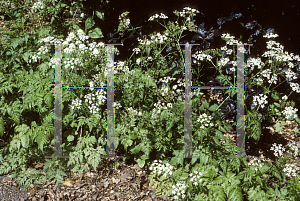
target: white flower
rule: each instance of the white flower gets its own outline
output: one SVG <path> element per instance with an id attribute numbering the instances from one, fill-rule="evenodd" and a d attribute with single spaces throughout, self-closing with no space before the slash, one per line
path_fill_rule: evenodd
<path id="1" fill-rule="evenodd" d="M 80 17 L 83 18 L 84 17 L 84 13 L 81 13 Z"/>
<path id="2" fill-rule="evenodd" d="M 262 37 L 267 38 L 274 38 L 278 37 L 278 34 L 268 33 Z"/>
<path id="3" fill-rule="evenodd" d="M 283 100 L 287 100 L 288 98 L 286 95 L 282 97 Z"/>
<path id="4" fill-rule="evenodd" d="M 95 56 L 99 55 L 99 51 L 95 48 L 93 52 L 91 53 Z"/>
<path id="5" fill-rule="evenodd" d="M 88 83 L 90 84 L 90 89 L 93 90 L 94 89 L 94 85 L 93 82 Z"/>
<path id="6" fill-rule="evenodd" d="M 225 50 L 226 51 L 227 50 L 227 46 L 223 46 L 225 47 L 221 47 L 221 50 Z"/>
<path id="7" fill-rule="evenodd" d="M 298 151 L 299 153 L 298 145 L 297 147 L 295 142 L 291 143 L 289 141 L 289 144 L 288 144 L 290 148 L 294 151 L 294 155 L 295 157 L 299 154 Z"/>
<path id="8" fill-rule="evenodd" d="M 133 50 L 137 55 L 140 51 L 141 52 L 140 48 L 134 48 Z"/>
<path id="9" fill-rule="evenodd" d="M 139 57 L 136 61 L 137 64 L 140 64 L 140 59 Z"/>
<path id="10" fill-rule="evenodd" d="M 297 176 L 296 171 L 300 169 L 293 164 L 285 164 L 285 168 L 283 170 L 286 174 L 288 177 L 292 177 L 293 175 L 293 177 Z"/>
<path id="11" fill-rule="evenodd" d="M 272 147 L 269 149 L 274 151 L 274 154 L 277 158 L 278 156 L 278 152 L 280 157 L 281 156 L 283 155 L 283 151 L 285 151 L 285 148 L 281 146 L 283 145 L 281 144 L 278 145 L 278 147 L 276 143 L 274 143 Z"/>
<path id="12" fill-rule="evenodd" d="M 267 99 L 267 96 L 262 94 L 259 94 L 259 96 L 252 96 L 254 97 L 253 104 L 255 105 L 259 105 L 257 104 L 261 105 L 262 108 L 264 108 L 265 104 L 266 104 L 269 102 L 265 99 Z"/>
<path id="13" fill-rule="evenodd" d="M 147 20 L 150 21 L 154 21 L 152 20 L 160 18 L 163 19 L 167 19 L 168 17 L 162 13 L 159 14 L 161 15 L 156 14 L 153 16 L 152 16 Z"/>
<path id="14" fill-rule="evenodd" d="M 38 11 L 36 10 L 40 10 L 44 9 L 44 5 L 45 6 L 43 2 L 44 1 L 37 1 L 36 4 L 35 2 L 31 8 L 31 11 L 35 13 L 36 12 Z"/>
<path id="15" fill-rule="evenodd" d="M 297 116 L 296 112 L 299 110 L 296 108 L 295 109 L 291 106 L 288 107 L 285 107 L 285 111 L 284 109 L 283 114 L 287 115 L 286 116 L 286 119 L 290 119 L 288 120 L 296 118 Z"/>

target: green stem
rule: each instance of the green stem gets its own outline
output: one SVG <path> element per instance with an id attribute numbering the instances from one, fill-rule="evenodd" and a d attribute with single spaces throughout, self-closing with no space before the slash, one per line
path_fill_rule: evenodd
<path id="1" fill-rule="evenodd" d="M 230 96 L 229 96 L 224 100 L 223 101 L 220 105 L 219 105 L 215 111 L 217 111 L 222 105 Z"/>

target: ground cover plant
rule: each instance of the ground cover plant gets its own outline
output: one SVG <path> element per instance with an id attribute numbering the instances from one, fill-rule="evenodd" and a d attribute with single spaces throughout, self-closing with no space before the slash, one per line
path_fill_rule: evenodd
<path id="1" fill-rule="evenodd" d="M 115 62 L 115 148 L 120 150 L 126 160 L 135 160 L 140 167 L 149 167 L 153 172 L 149 177 L 158 194 L 166 194 L 180 200 L 243 200 L 243 193 L 247 192 L 247 200 L 298 200 L 300 185 L 296 167 L 290 164 L 291 159 L 282 157 L 285 150 L 281 145 L 274 144 L 271 148 L 278 160 L 274 163 L 253 160 L 249 164 L 244 157 L 232 159 L 223 156 L 233 156 L 236 152 L 235 146 L 223 134 L 235 128 L 236 123 L 231 124 L 221 120 L 220 108 L 225 101 L 215 102 L 209 99 L 205 100 L 201 89 L 193 90 L 193 155 L 202 157 L 193 159 L 175 158 L 184 155 L 184 79 L 176 75 L 184 73 L 184 52 L 178 44 L 185 31 L 197 31 L 192 19 L 199 11 L 185 7 L 181 12 L 173 11 L 178 17 L 178 21 L 165 23 L 168 17 L 163 14 L 154 15 L 149 21 L 155 20 L 167 29 L 162 33 L 154 33 L 145 38 L 140 38 L 138 47 L 134 47 L 132 55 L 128 60 Z M 67 168 L 79 174 L 93 169 L 97 171 L 101 156 L 105 155 L 106 135 L 106 90 L 98 88 L 106 86 L 107 74 L 105 44 L 95 42 L 93 38 L 101 37 L 101 27 L 95 27 L 93 19 L 89 17 L 85 22 L 84 30 L 74 24 L 69 27 L 68 33 L 65 37 L 42 29 L 35 35 L 24 34 L 22 39 L 13 38 L 13 34 L 7 33 L 13 43 L 3 43 L 1 51 L 3 65 L 1 74 L 1 98 L 0 107 L 2 108 L 0 133 L 2 137 L 10 138 L 10 144 L 2 150 L 0 171 L 1 175 L 12 172 L 12 176 L 17 178 L 18 184 L 27 187 L 33 182 L 42 183 L 47 177 L 61 183 Z M 294 102 L 289 100 L 290 94 L 281 94 L 276 91 L 277 83 L 289 82 L 294 93 L 300 93 L 299 84 L 291 82 L 297 78 L 292 70 L 300 59 L 298 55 L 283 53 L 283 46 L 270 39 L 267 43 L 268 52 L 264 53 L 265 61 L 252 58 L 246 61 L 245 87 L 254 86 L 260 87 L 258 96 L 254 96 L 254 108 L 246 108 L 245 130 L 247 138 L 259 140 L 261 133 L 261 123 L 257 114 L 262 113 L 263 120 L 272 121 L 274 116 L 278 116 L 280 120 L 276 127 L 279 133 L 285 119 L 295 120 L 300 124 Z M 62 80 L 64 85 L 75 86 L 90 86 L 95 88 L 73 90 L 67 89 L 62 92 L 63 110 L 63 155 L 70 155 L 71 159 L 44 159 L 53 153 L 53 89 L 50 85 L 53 81 L 54 68 L 53 47 L 46 44 L 60 41 L 63 45 L 62 60 Z M 218 49 L 193 53 L 193 69 L 199 70 L 192 72 L 198 76 L 193 78 L 193 86 L 205 85 L 201 81 L 201 68 L 209 65 L 217 69 L 219 74 L 218 78 L 226 85 L 234 86 L 236 51 L 234 45 L 231 50 L 229 46 L 239 41 L 225 32 L 223 38 L 227 45 Z M 119 16 L 120 23 L 118 29 L 120 33 L 133 30 L 126 12 Z M 289 144 L 290 148 L 295 157 L 299 154 L 298 144 Z M 43 170 L 28 169 L 30 163 L 42 164 Z M 232 97 L 236 97 L 236 89 L 228 89 L 223 94 Z M 169 76 L 165 76 L 170 70 L 170 66 L 178 69 Z M 274 34 L 265 33 L 265 38 L 277 38 Z M 21 44 L 26 42 L 31 45 L 25 51 Z M 4 135 L 4 131 L 10 129 L 12 136 Z M 225 140 L 227 146 L 221 146 L 219 139 Z M 272 104 L 268 104 L 268 100 L 272 100 Z M 224 76 L 223 71 L 229 72 Z"/>

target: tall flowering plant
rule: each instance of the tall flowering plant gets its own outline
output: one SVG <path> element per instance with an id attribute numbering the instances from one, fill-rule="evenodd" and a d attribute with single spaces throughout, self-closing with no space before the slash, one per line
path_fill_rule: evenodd
<path id="1" fill-rule="evenodd" d="M 147 37 L 138 39 L 139 43 L 134 49 L 130 60 L 115 63 L 116 101 L 116 132 L 115 146 L 125 150 L 126 158 L 132 154 L 141 167 L 148 165 L 151 151 L 156 150 L 155 158 L 159 160 L 163 159 L 170 155 L 183 156 L 183 150 L 184 141 L 183 134 L 184 80 L 169 76 L 164 79 L 156 80 L 160 76 L 165 75 L 169 70 L 170 65 L 174 66 L 183 61 L 183 55 L 178 44 L 184 30 L 197 31 L 192 19 L 199 11 L 186 7 L 182 12 L 174 11 L 178 18 L 183 18 L 181 26 L 178 21 L 161 24 L 159 20 L 169 18 L 163 14 L 158 14 L 149 18 L 149 21 L 156 21 L 167 29 L 162 33 L 154 33 Z M 248 198 L 259 200 L 273 197 L 284 198 L 287 194 L 286 186 L 291 196 L 297 198 L 299 182 L 299 177 L 293 170 L 292 166 L 283 167 L 274 165 L 270 163 L 247 163 L 245 159 L 229 159 L 223 156 L 234 154 L 233 146 L 224 147 L 220 145 L 219 139 L 224 138 L 229 146 L 230 141 L 221 134 L 233 129 L 232 126 L 222 121 L 218 112 L 220 105 L 212 104 L 210 100 L 205 101 L 201 100 L 202 94 L 199 89 L 193 92 L 193 123 L 194 139 L 193 143 L 196 149 L 194 153 L 201 157 L 200 163 L 195 163 L 198 159 L 194 158 L 189 162 L 174 157 L 169 161 L 159 161 L 166 165 L 162 171 L 155 171 L 154 175 L 150 175 L 152 184 L 158 181 L 163 185 L 156 185 L 159 192 L 174 196 L 175 199 L 209 200 L 242 199 L 242 192 L 248 191 Z M 255 132 L 251 132 L 253 120 L 257 121 L 258 110 L 263 112 L 262 118 L 269 118 L 276 114 L 282 118 L 297 119 L 293 103 L 285 101 L 290 95 L 282 97 L 283 102 L 267 105 L 270 97 L 277 101 L 281 97 L 271 85 L 282 81 L 278 74 L 292 81 L 295 77 L 292 71 L 282 71 L 275 69 L 273 65 L 284 65 L 284 62 L 288 62 L 290 67 L 295 65 L 288 59 L 300 60 L 298 56 L 288 56 L 282 53 L 282 48 L 276 48 L 267 54 L 269 58 L 264 64 L 260 59 L 251 59 L 246 62 L 246 88 L 254 84 L 263 87 L 263 92 L 253 99 L 255 110 L 247 110 L 246 135 L 259 138 L 261 128 L 255 124 Z M 104 61 L 95 67 L 97 72 L 92 73 L 94 69 L 90 66 L 85 74 L 82 66 L 89 67 L 90 63 L 83 60 L 93 55 L 88 50 L 97 53 L 105 53 L 100 44 L 94 44 L 99 50 L 90 49 L 82 43 L 84 38 L 82 31 L 77 31 L 77 36 L 81 42 L 69 43 L 66 54 L 71 53 L 76 45 L 82 46 L 77 55 L 83 56 L 81 60 L 74 55 L 66 61 L 65 65 L 73 69 L 81 69 L 81 76 L 90 76 L 83 80 L 77 79 L 73 83 L 89 83 L 91 87 L 103 85 L 108 76 Z M 91 92 L 95 93 L 95 96 L 78 93 L 77 97 L 73 95 L 67 99 L 73 103 L 69 106 L 73 113 L 83 114 L 88 111 L 95 112 L 95 120 L 79 118 L 79 124 L 75 118 L 71 125 L 78 128 L 86 123 L 92 127 L 96 120 L 104 119 L 98 115 L 106 108 L 98 108 L 103 106 L 105 93 L 97 92 L 92 87 Z M 226 46 L 210 52 L 217 53 L 212 55 L 207 52 L 199 52 L 194 54 L 193 64 L 206 60 L 219 70 L 220 74 L 218 78 L 222 79 L 223 83 L 233 85 L 230 81 L 230 77 L 222 74 L 223 66 L 231 65 L 231 71 L 236 72 L 235 49 L 229 50 Z M 119 30 L 123 32 L 130 27 L 130 20 L 125 19 L 128 13 L 120 16 L 120 22 Z M 267 187 L 274 179 L 268 179 L 269 173 L 282 182 L 277 188 Z M 293 183 L 281 181 L 280 170 L 293 178 Z M 167 56 L 162 56 L 162 52 L 169 46 L 176 46 L 178 52 L 167 52 Z M 226 34 L 221 37 L 229 44 L 237 43 L 232 36 Z M 294 92 L 299 92 L 297 83 L 290 83 Z M 67 113 L 65 123 L 75 117 Z M 105 146 L 105 141 L 99 137 L 98 142 Z M 156 81 L 163 83 L 161 88 L 157 88 Z M 225 92 L 234 95 L 233 88 Z M 213 62 L 216 55 L 223 57 Z M 230 58 L 233 53 L 233 60 L 230 65 Z M 89 108 L 80 106 L 85 103 Z M 89 100 L 79 100 L 84 97 Z M 277 193 L 279 186 L 281 194 Z M 69 80 L 72 81 L 73 77 L 69 76 Z M 104 126 L 103 120 L 100 126 Z M 69 41 L 73 40 L 71 35 Z"/>
<path id="2" fill-rule="evenodd" d="M 300 123 L 299 119 L 296 113 L 298 110 L 293 101 L 287 102 L 288 97 L 293 93 L 300 93 L 299 84 L 291 81 L 296 81 L 297 75 L 291 70 L 297 65 L 294 61 L 300 61 L 299 56 L 283 52 L 283 46 L 271 40 L 267 44 L 267 48 L 271 50 L 266 52 L 261 56 L 268 58 L 264 63 L 260 58 L 250 58 L 245 65 L 245 80 L 246 88 L 256 85 L 263 88 L 262 92 L 253 98 L 254 110 L 250 108 L 246 108 L 247 115 L 246 124 L 246 136 L 259 140 L 261 130 L 260 123 L 255 127 L 251 127 L 251 121 L 259 122 L 257 118 L 258 111 L 262 112 L 262 119 L 274 120 L 273 116 L 277 116 L 282 120 L 295 120 Z M 276 164 L 268 163 L 262 163 L 259 159 L 257 164 L 251 161 L 243 171 L 239 172 L 228 172 L 227 176 L 232 175 L 231 182 L 235 183 L 229 192 L 235 189 L 236 193 L 225 193 L 227 187 L 222 185 L 224 190 L 223 193 L 218 194 L 221 200 L 228 198 L 238 197 L 242 199 L 240 186 L 243 190 L 248 192 L 248 198 L 254 199 L 275 198 L 284 198 L 292 193 L 295 200 L 299 191 L 295 190 L 299 187 L 299 175 L 296 174 L 297 168 L 293 165 L 285 164 L 284 169 L 281 163 L 276 162 Z M 212 191 L 217 191 L 217 187 L 208 183 L 218 184 L 222 183 L 224 177 L 218 173 L 218 165 L 209 167 L 212 171 L 204 171 L 200 175 L 204 175 L 203 179 L 197 180 L 201 182 L 200 188 L 193 187 L 193 179 L 189 182 L 187 182 L 188 175 L 182 172 L 188 172 L 188 163 L 185 169 L 179 167 L 178 172 L 183 177 L 176 177 L 177 170 L 170 175 L 174 182 L 185 181 L 173 186 L 161 187 L 160 190 L 170 188 L 170 191 L 164 190 L 169 195 L 174 195 L 174 199 L 187 199 L 186 191 L 188 193 L 188 197 L 192 199 L 217 199 L 213 195 Z M 200 51 L 193 55 L 194 59 L 193 63 L 196 64 L 200 61 L 205 60 L 214 66 L 221 74 L 216 79 L 220 79 L 227 85 L 234 86 L 235 83 L 230 82 L 230 77 L 222 74 L 223 67 L 233 66 L 229 70 L 235 74 L 237 65 L 236 60 L 235 45 L 232 51 L 225 46 L 211 52 L 218 53 L 210 56 L 209 51 L 204 52 Z M 289 95 L 281 94 L 281 102 L 279 93 L 275 90 L 278 85 L 274 87 L 279 81 L 279 85 L 288 81 L 292 90 Z M 202 119 L 209 116 L 204 113 L 196 120 L 203 124 L 199 127 L 203 129 L 210 124 L 211 116 L 206 120 Z M 280 186 L 275 186 L 276 191 L 272 188 L 264 188 L 274 180 L 270 179 L 270 174 L 280 180 Z M 239 42 L 228 34 L 223 34 L 222 37 L 226 42 L 227 45 L 237 44 Z M 220 164 L 222 169 L 235 169 L 228 164 L 224 158 L 223 162 L 220 161 L 216 164 Z M 265 34 L 264 38 L 276 38 L 278 34 Z M 278 173 L 281 172 L 284 178 L 289 177 L 291 182 L 285 182 Z M 217 60 L 215 65 L 212 58 L 216 55 L 223 57 Z M 160 183 L 164 180 L 170 180 L 170 178 L 165 178 L 167 174 L 165 174 L 159 179 Z M 295 152 L 296 157 L 298 150 L 297 145 L 291 146 Z M 276 151 L 281 149 L 274 147 L 270 149 L 275 151 L 275 156 L 279 156 Z M 229 93 L 232 97 L 235 93 L 230 89 L 224 93 Z M 249 181 L 248 177 L 253 178 L 257 178 L 253 184 Z M 149 18 L 149 20 L 160 18 L 158 14 Z M 268 105 L 270 98 L 280 102 L 276 102 Z M 264 189 L 264 193 L 258 193 L 260 189 Z M 142 43 L 148 46 L 151 42 Z M 170 164 L 176 164 L 173 159 Z M 259 179 L 261 175 L 265 180 Z M 228 59 L 233 55 L 233 60 Z M 284 189 L 289 189 L 290 194 Z M 276 190 L 280 188 L 280 193 Z M 239 50 L 245 52 L 245 49 Z M 205 157 L 201 158 L 206 161 Z M 212 130 L 211 126 L 208 130 Z M 295 132 L 299 132 L 296 128 Z M 274 192 L 273 196 L 270 192 Z M 167 19 L 167 16 L 162 17 Z M 173 23 L 169 22 L 170 26 Z M 195 171 L 196 175 L 199 172 Z M 152 181 L 155 181 L 153 176 Z M 205 168 L 195 165 L 198 167 Z"/>

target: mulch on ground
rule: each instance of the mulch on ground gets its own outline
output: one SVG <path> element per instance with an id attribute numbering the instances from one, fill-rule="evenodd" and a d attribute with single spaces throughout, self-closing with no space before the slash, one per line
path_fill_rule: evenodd
<path id="1" fill-rule="evenodd" d="M 129 165 L 122 161 L 119 161 L 120 166 L 116 167 L 112 164 L 119 159 L 101 159 L 101 170 L 98 172 L 88 172 L 81 175 L 74 176 L 73 172 L 67 172 L 68 179 L 66 179 L 64 184 L 53 184 L 48 180 L 45 185 L 35 184 L 31 184 L 27 190 L 16 188 L 17 184 L 8 177 L 2 177 L 1 184 L 2 190 L 6 192 L 6 198 L 2 197 L 1 200 L 18 200 L 22 201 L 33 200 L 70 200 L 74 201 L 81 200 L 99 200 L 103 201 L 108 200 L 117 200 L 121 201 L 130 200 L 143 200 L 147 201 L 154 200 L 175 200 L 174 198 L 161 195 L 155 195 L 155 190 L 149 183 L 146 168 L 140 168 L 137 164 L 133 165 Z"/>

